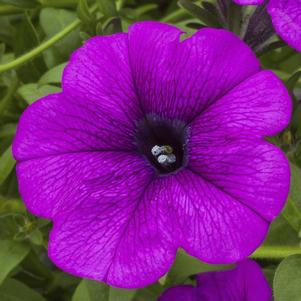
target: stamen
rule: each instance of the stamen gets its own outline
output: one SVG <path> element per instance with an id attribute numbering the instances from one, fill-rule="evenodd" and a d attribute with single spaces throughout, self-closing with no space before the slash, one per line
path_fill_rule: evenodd
<path id="1" fill-rule="evenodd" d="M 155 156 L 159 164 L 163 165 L 167 165 L 172 164 L 176 162 L 176 157 L 173 153 L 173 149 L 171 146 L 167 145 L 161 146 L 155 145 L 152 149 L 151 151 L 153 155 L 154 156 Z"/>
<path id="2" fill-rule="evenodd" d="M 135 142 L 138 151 L 152 166 L 159 175 L 165 175 L 178 172 L 181 168 L 185 166 L 188 158 L 186 145 L 188 144 L 189 128 L 181 120 L 167 120 L 155 115 L 147 115 L 137 123 Z"/>
<path id="3" fill-rule="evenodd" d="M 151 151 L 154 157 L 155 155 L 156 157 L 163 153 L 164 153 L 164 146 L 161 146 L 161 147 L 157 145 L 155 145 L 152 149 Z"/>
<path id="4" fill-rule="evenodd" d="M 168 156 L 166 155 L 160 155 L 157 159 L 158 163 L 163 164 L 163 165 L 167 163 L 168 159 Z"/>
<path id="5" fill-rule="evenodd" d="M 166 165 L 171 164 L 176 162 L 176 158 L 174 154 L 170 154 L 168 155 L 160 155 L 157 159 L 158 163 L 163 164 L 161 165 Z"/>

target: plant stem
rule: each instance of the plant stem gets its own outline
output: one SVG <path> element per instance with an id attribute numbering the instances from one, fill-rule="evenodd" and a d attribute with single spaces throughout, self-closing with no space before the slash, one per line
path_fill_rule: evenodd
<path id="1" fill-rule="evenodd" d="M 281 259 L 294 254 L 301 254 L 301 246 L 262 246 L 254 252 L 251 256 L 252 258 L 259 259 Z"/>
<path id="2" fill-rule="evenodd" d="M 78 27 L 81 23 L 80 19 L 76 19 L 76 20 L 62 30 L 51 38 L 41 44 L 37 47 L 14 60 L 8 63 L 0 65 L 0 74 L 11 69 L 13 69 L 23 64 L 37 56 L 60 40 L 64 37 L 69 33 Z"/>
<path id="3" fill-rule="evenodd" d="M 12 61 L 5 64 L 0 65 L 0 74 L 4 72 L 15 68 L 23 64 L 37 56 L 47 49 L 52 46 L 63 38 L 78 27 L 81 23 L 81 19 L 77 19 L 71 23 L 62 30 L 49 39 L 30 51 Z M 91 9 L 91 13 L 95 12 L 98 6 L 94 5 Z"/>
<path id="4" fill-rule="evenodd" d="M 25 10 L 11 5 L 2 4 L 4 5 L 1 5 L 0 3 L 0 15 L 6 15 L 22 13 Z"/>

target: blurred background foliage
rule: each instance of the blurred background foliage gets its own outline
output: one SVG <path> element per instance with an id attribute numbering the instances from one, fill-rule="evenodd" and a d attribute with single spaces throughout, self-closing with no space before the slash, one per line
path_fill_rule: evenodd
<path id="1" fill-rule="evenodd" d="M 0 301 L 155 301 L 165 288 L 182 283 L 194 283 L 192 275 L 203 271 L 224 269 L 230 267 L 208 265 L 190 257 L 180 250 L 171 271 L 152 286 L 136 290 L 128 290 L 112 288 L 98 282 L 77 278 L 60 271 L 50 261 L 47 256 L 47 241 L 51 225 L 50 221 L 32 216 L 26 209 L 19 195 L 15 171 L 15 162 L 11 154 L 11 145 L 20 115 L 25 108 L 39 98 L 47 94 L 60 91 L 61 74 L 70 54 L 88 38 L 95 35 L 105 35 L 127 30 L 129 25 L 140 20 L 158 20 L 176 25 L 181 28 L 189 35 L 199 28 L 207 26 L 228 29 L 237 34 L 251 46 L 261 60 L 263 68 L 272 69 L 286 84 L 293 98 L 294 104 L 293 118 L 289 126 L 284 132 L 270 140 L 285 151 L 291 163 L 292 174 L 290 195 L 286 206 L 282 213 L 273 223 L 266 241 L 252 256 L 260 263 L 274 291 L 276 301 L 301 301 L 301 250 L 300 245 L 301 227 L 301 54 L 294 51 L 276 36 L 264 7 L 240 7 L 227 0 L 194 1 L 190 0 L 24 0 L 0 0 Z"/>

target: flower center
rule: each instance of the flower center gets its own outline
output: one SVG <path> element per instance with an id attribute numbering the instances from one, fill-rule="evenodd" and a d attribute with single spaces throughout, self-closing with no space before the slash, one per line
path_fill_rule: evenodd
<path id="1" fill-rule="evenodd" d="M 178 120 L 166 120 L 156 116 L 148 115 L 138 123 L 137 128 L 136 142 L 139 152 L 146 157 L 151 164 L 155 167 L 159 174 L 166 174 L 173 173 L 181 168 L 186 164 L 187 158 L 186 154 L 187 138 L 188 138 L 187 129 L 184 123 Z"/>
<path id="2" fill-rule="evenodd" d="M 153 155 L 154 156 L 155 156 L 159 164 L 165 165 L 169 165 L 175 163 L 176 161 L 176 157 L 173 153 L 173 149 L 171 146 L 167 145 L 161 146 L 155 145 L 152 149 L 151 151 Z"/>

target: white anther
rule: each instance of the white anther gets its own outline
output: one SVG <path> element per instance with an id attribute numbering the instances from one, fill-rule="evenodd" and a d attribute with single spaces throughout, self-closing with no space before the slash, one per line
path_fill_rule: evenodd
<path id="1" fill-rule="evenodd" d="M 161 165 L 171 164 L 176 162 L 176 156 L 174 154 L 171 154 L 167 155 L 160 155 L 157 159 L 158 163 L 163 164 Z"/>
<path id="2" fill-rule="evenodd" d="M 164 146 L 161 146 L 155 145 L 152 149 L 151 151 L 154 156 L 158 156 L 163 153 L 165 149 Z"/>
<path id="3" fill-rule="evenodd" d="M 156 145 L 152 148 L 151 152 L 156 158 L 159 164 L 166 165 L 171 164 L 176 162 L 176 156 L 171 152 L 173 152 L 173 148 L 171 146 L 167 145 L 161 146 Z"/>
<path id="4" fill-rule="evenodd" d="M 157 158 L 158 162 L 158 163 L 163 164 L 163 165 L 168 163 L 168 156 L 166 155 L 161 155 Z"/>

